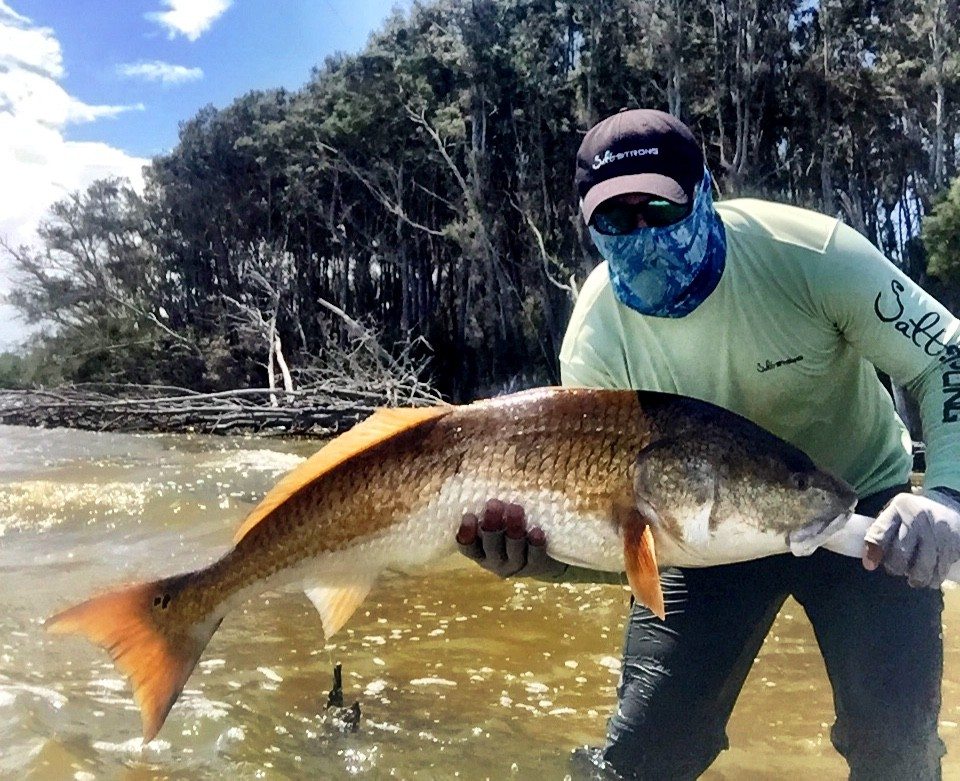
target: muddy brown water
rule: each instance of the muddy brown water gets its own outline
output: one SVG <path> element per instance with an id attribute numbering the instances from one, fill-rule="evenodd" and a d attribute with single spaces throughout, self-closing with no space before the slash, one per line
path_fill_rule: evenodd
<path id="1" fill-rule="evenodd" d="M 131 693 L 104 653 L 79 639 L 47 636 L 40 625 L 49 614 L 112 583 L 161 575 L 204 564 L 226 549 L 242 516 L 280 475 L 318 447 L 316 442 L 271 439 L 107 434 L 0 426 L 0 779 L 322 779 L 361 778 L 562 779 L 570 772 L 569 753 L 575 746 L 600 743 L 614 702 L 627 593 L 619 587 L 499 581 L 456 557 L 429 571 L 386 576 L 333 643 L 324 643 L 319 618 L 302 594 L 268 593 L 225 619 L 156 740 L 143 748 Z M 790 601 L 778 617 L 748 680 L 729 727 L 731 745 L 704 777 L 708 779 L 844 779 L 846 766 L 830 746 L 831 694 L 812 633 L 800 607 Z M 948 590 L 945 610 L 946 667 L 940 729 L 948 750 L 944 778 L 960 778 L 960 593 Z M 359 700 L 362 713 L 358 731 L 344 730 L 324 708 L 336 661 L 343 662 L 345 700 Z"/>

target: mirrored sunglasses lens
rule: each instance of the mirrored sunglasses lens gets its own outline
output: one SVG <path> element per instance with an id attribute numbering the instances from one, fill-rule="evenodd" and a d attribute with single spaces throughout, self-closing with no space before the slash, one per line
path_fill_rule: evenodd
<path id="1" fill-rule="evenodd" d="M 643 205 L 640 210 L 645 222 L 650 226 L 659 227 L 670 225 L 684 218 L 688 213 L 688 206 L 664 200 L 655 200 Z"/>
<path id="2" fill-rule="evenodd" d="M 636 207 L 622 204 L 612 204 L 596 209 L 592 222 L 594 227 L 598 232 L 610 235 L 619 235 L 632 231 L 636 226 Z"/>

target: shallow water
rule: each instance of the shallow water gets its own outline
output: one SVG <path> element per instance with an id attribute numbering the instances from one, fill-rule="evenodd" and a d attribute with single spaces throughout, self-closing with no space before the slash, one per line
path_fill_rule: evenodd
<path id="1" fill-rule="evenodd" d="M 241 517 L 278 477 L 318 447 L 314 441 L 109 434 L 0 427 L 0 758 L 0 778 L 62 779 L 365 778 L 564 779 L 572 747 L 603 742 L 605 719 L 613 707 L 627 594 L 621 587 L 501 582 L 456 557 L 431 571 L 385 577 L 333 644 L 324 643 L 318 615 L 303 595 L 268 593 L 225 619 L 155 742 L 141 747 L 138 716 L 129 690 L 104 652 L 79 639 L 45 635 L 39 624 L 49 614 L 109 584 L 177 572 L 209 561 L 226 548 Z M 729 725 L 731 746 L 704 777 L 708 779 L 762 779 L 787 774 L 796 779 L 844 778 L 846 766 L 830 746 L 831 699 L 826 676 L 803 610 L 790 601 L 781 613 L 754 667 Z M 960 595 L 951 589 L 945 597 L 946 670 L 940 732 L 948 748 L 943 777 L 960 779 Z M 346 702 L 361 701 L 359 730 L 345 731 L 325 709 L 333 665 L 342 661 Z"/>

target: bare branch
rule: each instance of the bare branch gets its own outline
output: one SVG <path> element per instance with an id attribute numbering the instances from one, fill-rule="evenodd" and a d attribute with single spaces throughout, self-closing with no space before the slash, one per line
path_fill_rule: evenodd
<path id="1" fill-rule="evenodd" d="M 414 220 L 408 215 L 399 202 L 393 199 L 380 187 L 372 181 L 370 177 L 335 148 L 320 141 L 316 142 L 325 150 L 335 155 L 349 173 L 353 175 L 381 204 L 387 211 L 400 219 L 409 226 L 434 236 L 443 237 L 444 232 L 422 224 Z"/>
<path id="2" fill-rule="evenodd" d="M 547 252 L 542 234 L 530 215 L 517 203 L 515 199 L 511 199 L 513 205 L 522 216 L 534 235 L 540 250 L 545 276 L 552 285 L 568 294 L 572 301 L 576 301 L 578 290 L 576 285 L 575 274 L 570 274 L 569 283 L 565 284 L 551 274 L 550 269 L 551 264 L 564 273 L 568 271 L 559 260 Z"/>

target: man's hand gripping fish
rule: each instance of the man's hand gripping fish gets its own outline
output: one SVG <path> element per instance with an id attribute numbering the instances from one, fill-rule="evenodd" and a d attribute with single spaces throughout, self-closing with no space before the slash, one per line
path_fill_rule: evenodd
<path id="1" fill-rule="evenodd" d="M 237 532 L 233 549 L 204 569 L 118 589 L 69 608 L 46 621 L 51 631 L 82 634 L 106 648 L 131 682 L 141 712 L 144 741 L 154 739 L 208 642 L 228 612 L 264 590 L 293 585 L 303 589 L 318 609 L 327 639 L 348 621 L 384 569 L 428 563 L 454 552 L 456 527 L 465 511 L 479 514 L 490 496 L 520 504 L 545 532 L 552 558 L 597 570 L 625 571 L 634 596 L 663 617 L 658 567 L 715 565 L 786 552 L 809 553 L 849 518 L 857 496 L 847 484 L 817 469 L 806 455 L 741 417 L 699 400 L 651 392 L 567 389 L 540 389 L 461 406 L 384 409 L 335 439 L 283 479 L 255 506 Z"/>

